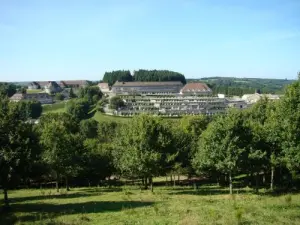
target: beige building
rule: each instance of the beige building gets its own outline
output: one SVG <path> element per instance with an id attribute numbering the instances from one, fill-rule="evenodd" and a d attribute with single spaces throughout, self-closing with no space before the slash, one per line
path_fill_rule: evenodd
<path id="1" fill-rule="evenodd" d="M 180 90 L 180 94 L 185 95 L 211 95 L 212 93 L 212 91 L 206 84 L 202 83 L 188 83 Z"/>
<path id="2" fill-rule="evenodd" d="M 155 82 L 119 82 L 117 81 L 112 87 L 112 93 L 117 94 L 128 94 L 126 95 L 135 94 L 156 95 L 162 95 L 175 94 L 179 93 L 179 92 L 183 85 L 180 81 L 175 81 Z"/>
<path id="3" fill-rule="evenodd" d="M 45 93 L 29 93 L 25 94 L 21 93 L 16 93 L 9 99 L 14 102 L 18 102 L 24 100 L 35 100 L 41 103 L 42 104 L 51 104 L 53 103 L 53 99 L 52 98 L 49 94 Z"/>

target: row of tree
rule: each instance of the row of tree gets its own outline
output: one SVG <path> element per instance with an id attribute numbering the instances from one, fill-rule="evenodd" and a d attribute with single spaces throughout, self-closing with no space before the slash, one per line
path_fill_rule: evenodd
<path id="1" fill-rule="evenodd" d="M 183 74 L 177 72 L 166 70 L 145 70 L 139 69 L 141 70 L 136 71 L 135 70 L 133 74 L 128 70 L 121 70 L 109 72 L 105 72 L 104 76 L 103 77 L 103 82 L 109 83 L 109 85 L 113 85 L 116 81 L 122 81 L 126 82 L 135 81 L 146 81 L 144 82 L 151 81 L 180 81 L 184 84 L 186 84 L 186 80 Z"/>
<path id="2" fill-rule="evenodd" d="M 283 98 L 275 103 L 264 98 L 249 109 L 242 111 L 236 110 L 230 111 L 226 114 L 212 117 L 202 116 L 188 116 L 178 120 L 170 120 L 143 114 L 135 117 L 129 122 L 119 122 L 107 121 L 99 123 L 94 120 L 68 110 L 68 113 L 51 113 L 41 116 L 39 124 L 35 125 L 26 122 L 29 114 L 24 113 L 19 103 L 10 102 L 6 99 L 0 99 L 0 184 L 4 191 L 5 204 L 8 204 L 7 189 L 16 187 L 20 185 L 37 185 L 55 181 L 57 189 L 62 182 L 66 185 L 68 191 L 70 183 L 74 185 L 96 185 L 112 175 L 141 180 L 145 188 L 152 187 L 152 177 L 174 174 L 196 175 L 212 179 L 221 185 L 228 184 L 232 194 L 233 180 L 236 175 L 243 175 L 242 183 L 254 187 L 256 191 L 261 184 L 269 185 L 270 189 L 280 185 L 289 188 L 294 186 L 300 171 L 300 80 L 288 87 Z M 96 98 L 87 96 L 93 91 L 84 91 L 82 97 L 78 100 L 91 105 Z"/>

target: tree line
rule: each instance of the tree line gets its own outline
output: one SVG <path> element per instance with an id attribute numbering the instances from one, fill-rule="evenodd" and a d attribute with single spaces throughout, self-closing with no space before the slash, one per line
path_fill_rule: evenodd
<path id="1" fill-rule="evenodd" d="M 186 84 L 186 80 L 184 75 L 180 73 L 172 71 L 166 70 L 145 70 L 141 69 L 137 71 L 134 71 L 133 75 L 129 70 L 120 70 L 109 72 L 105 72 L 104 76 L 103 77 L 103 82 L 109 83 L 109 85 L 113 85 L 116 81 L 125 81 L 123 82 L 138 81 L 144 82 L 153 81 L 180 81 L 184 84 Z"/>
<path id="2" fill-rule="evenodd" d="M 245 94 L 252 94 L 258 91 L 265 94 L 283 94 L 285 87 L 293 82 L 293 80 L 281 79 L 274 79 L 252 78 L 245 78 L 223 77 L 208 77 L 210 78 L 192 79 L 188 79 L 188 82 L 203 82 L 207 84 L 212 89 L 214 94 L 220 94 L 218 93 L 225 94 L 231 96 L 241 96 Z"/>
<path id="3" fill-rule="evenodd" d="M 4 191 L 4 202 L 8 207 L 8 189 L 27 186 L 38 187 L 54 181 L 57 191 L 63 184 L 68 191 L 71 185 L 101 185 L 106 178 L 117 177 L 140 180 L 143 188 L 153 190 L 153 177 L 159 176 L 182 175 L 203 177 L 221 185 L 228 185 L 231 194 L 238 174 L 240 176 L 239 185 L 251 186 L 256 191 L 263 185 L 271 190 L 280 188 L 291 189 L 299 185 L 300 155 L 300 79 L 288 87 L 283 97 L 277 101 L 262 99 L 251 108 L 244 110 L 230 110 L 224 115 L 218 115 L 211 117 L 202 115 L 196 116 L 186 116 L 178 120 L 165 119 L 145 114 L 133 117 L 129 122 L 104 121 L 99 123 L 93 119 L 88 117 L 88 109 L 81 115 L 81 109 L 86 107 L 84 101 L 89 106 L 99 104 L 104 101 L 99 93 L 94 93 L 90 90 L 82 91 L 79 107 L 74 104 L 74 109 L 63 113 L 49 113 L 41 116 L 38 124 L 28 123 L 28 114 L 24 113 L 20 103 L 11 102 L 6 98 L 0 99 L 0 181 L 1 187 Z"/>

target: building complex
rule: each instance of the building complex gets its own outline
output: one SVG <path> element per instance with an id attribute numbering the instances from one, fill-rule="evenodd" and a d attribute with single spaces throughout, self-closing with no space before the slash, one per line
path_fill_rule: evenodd
<path id="1" fill-rule="evenodd" d="M 181 82 L 173 81 L 170 82 L 117 82 L 111 87 L 106 83 L 100 83 L 98 86 L 102 92 L 111 97 L 116 95 L 123 99 L 124 105 L 113 112 L 115 115 L 129 116 L 141 113 L 149 113 L 158 115 L 173 116 L 178 116 L 186 114 L 193 114 L 191 115 L 202 114 L 211 115 L 226 112 L 226 108 L 234 108 L 243 109 L 247 108 L 264 96 L 259 94 L 245 95 L 242 97 L 233 97 L 229 98 L 222 94 L 213 97 L 212 91 L 205 83 L 189 83 L 184 86 Z M 278 99 L 279 97 L 275 95 L 264 95 L 271 99 Z"/>

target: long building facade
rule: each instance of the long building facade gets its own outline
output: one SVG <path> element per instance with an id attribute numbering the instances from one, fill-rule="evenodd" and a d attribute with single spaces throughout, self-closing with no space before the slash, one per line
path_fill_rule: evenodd
<path id="1" fill-rule="evenodd" d="M 111 90 L 113 94 L 120 94 L 125 95 L 125 94 L 129 95 L 134 94 L 158 94 L 163 95 L 174 94 L 179 93 L 183 85 L 180 81 L 160 82 L 118 82 L 118 81 L 112 86 L 112 90 Z"/>

